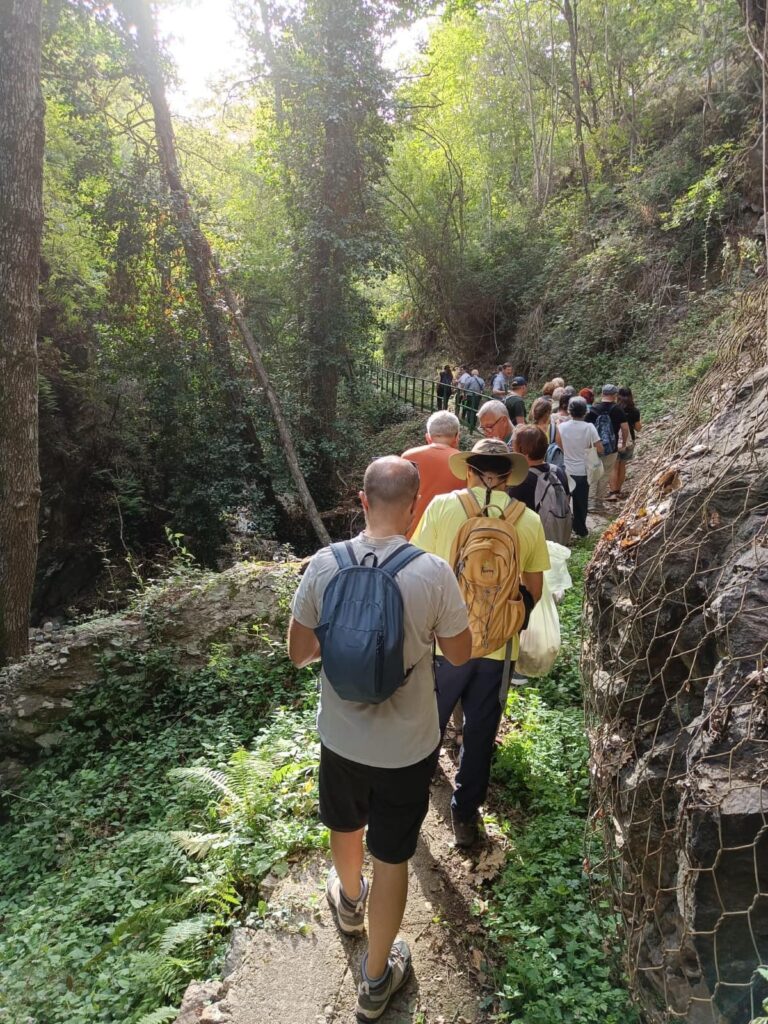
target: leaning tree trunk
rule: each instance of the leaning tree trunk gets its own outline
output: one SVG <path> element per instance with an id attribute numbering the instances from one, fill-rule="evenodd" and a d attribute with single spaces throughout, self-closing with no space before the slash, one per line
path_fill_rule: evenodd
<path id="1" fill-rule="evenodd" d="M 219 364 L 225 374 L 232 406 L 244 422 L 247 438 L 263 463 L 261 446 L 253 424 L 245 409 L 230 348 L 228 324 L 224 313 L 217 301 L 216 274 L 210 245 L 201 227 L 182 182 L 176 151 L 175 135 L 168 105 L 152 15 L 148 0 L 120 0 L 119 7 L 124 16 L 136 29 L 136 50 L 141 69 L 149 89 L 160 161 L 170 190 L 172 207 L 179 226 L 186 255 L 192 271 L 212 346 Z M 255 341 L 249 331 L 250 341 L 246 345 L 255 373 L 267 395 L 285 451 L 286 458 L 307 515 L 322 543 L 329 543 L 329 538 L 302 474 L 288 425 L 268 376 Z M 271 482 L 265 471 L 264 485 L 273 501 Z M 223 280 L 220 270 L 217 278 Z"/>
<path id="2" fill-rule="evenodd" d="M 4 0 L 0 7 L 0 238 L 0 663 L 18 658 L 28 651 L 28 624 L 37 553 L 37 523 L 40 492 L 38 449 L 37 369 L 36 333 L 39 319 L 39 267 L 43 218 L 42 193 L 44 138 L 44 107 L 40 82 L 41 25 L 41 0 Z"/>

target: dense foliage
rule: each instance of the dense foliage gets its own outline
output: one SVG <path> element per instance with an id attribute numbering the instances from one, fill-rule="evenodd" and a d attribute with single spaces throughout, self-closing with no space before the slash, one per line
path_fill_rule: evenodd
<path id="1" fill-rule="evenodd" d="M 290 854 L 325 842 L 316 818 L 316 743 L 312 676 L 294 671 L 283 651 L 266 643 L 262 654 L 235 658 L 215 651 L 207 668 L 191 675 L 179 672 L 175 651 L 161 647 L 141 656 L 116 652 L 105 660 L 99 687 L 78 700 L 57 751 L 27 775 L 23 787 L 10 798 L 7 819 L 0 827 L 0 1017 L 9 1021 L 32 1020 L 47 1024 L 91 1024 L 95 1021 L 135 1023 L 162 1006 L 176 1004 L 189 981 L 219 969 L 231 924 L 248 913 L 266 914 L 258 884 L 269 871 L 283 872 Z"/>
<path id="2" fill-rule="evenodd" d="M 400 113 L 387 190 L 400 260 L 387 285 L 391 313 L 386 348 L 389 363 L 407 359 L 433 373 L 438 362 L 468 358 L 488 367 L 509 355 L 521 371 L 539 378 L 562 372 L 587 384 L 619 376 L 634 382 L 649 358 L 663 369 L 665 349 L 693 333 L 681 326 L 689 314 L 698 318 L 701 293 L 719 292 L 719 309 L 765 259 L 752 233 L 761 204 L 758 163 L 751 160 L 758 97 L 736 5 L 675 0 L 651 5 L 583 0 L 576 5 L 578 98 L 569 61 L 573 44 L 562 0 L 538 3 L 510 0 L 492 5 L 459 4 L 460 12 L 436 29 L 411 81 L 398 94 Z M 577 117 L 582 121 L 585 185 L 578 157 Z"/>
<path id="3" fill-rule="evenodd" d="M 430 6 L 395 3 L 259 3 L 237 0 L 235 7 L 253 59 L 249 80 L 223 84 L 204 118 L 177 123 L 179 157 L 192 204 L 236 289 L 294 430 L 301 463 L 321 507 L 332 508 L 344 493 L 360 430 L 360 368 L 379 344 L 390 362 L 432 371 L 438 360 L 473 358 L 487 368 L 505 356 L 534 377 L 561 371 L 582 384 L 610 375 L 636 384 L 648 363 L 659 365 L 658 403 L 674 401 L 711 347 L 711 326 L 765 259 L 755 227 L 761 202 L 759 167 L 753 156 L 759 91 L 738 5 L 706 0 L 664 0 L 645 9 L 625 0 L 458 2 L 430 17 L 428 43 L 402 76 L 386 70 L 382 57 L 390 31 Z M 215 564 L 226 543 L 228 518 L 239 509 L 258 534 L 304 543 L 307 537 L 263 394 L 236 345 L 233 366 L 258 435 L 258 450 L 244 438 L 229 409 L 233 384 L 214 357 L 185 255 L 181 231 L 158 161 L 152 118 L 127 26 L 95 0 L 47 0 L 45 25 L 46 199 L 41 340 L 42 542 L 36 607 L 51 614 L 99 602 L 92 583 L 105 564 L 155 559 L 170 525 L 206 564 Z"/>

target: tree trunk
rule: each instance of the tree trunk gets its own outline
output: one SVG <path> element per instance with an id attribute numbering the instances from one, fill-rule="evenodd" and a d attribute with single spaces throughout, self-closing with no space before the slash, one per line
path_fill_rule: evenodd
<path id="1" fill-rule="evenodd" d="M 210 245 L 191 206 L 188 195 L 183 185 L 176 150 L 175 134 L 167 101 L 153 19 L 148 0 L 120 0 L 118 7 L 124 17 L 136 28 L 135 41 L 136 55 L 142 76 L 148 86 L 155 124 L 155 133 L 161 167 L 169 190 L 171 208 L 179 229 L 186 257 L 191 270 L 215 360 L 223 379 L 228 406 L 244 440 L 253 450 L 255 461 L 264 465 L 263 449 L 251 417 L 247 410 L 238 372 L 233 360 L 226 316 L 218 303 L 214 283 Z M 273 507 L 277 505 L 270 479 L 265 476 L 264 485 L 267 501 Z"/>
<path id="2" fill-rule="evenodd" d="M 216 270 L 226 302 L 248 351 L 271 408 L 284 449 L 284 454 L 301 499 L 311 523 L 322 544 L 330 544 L 331 540 L 312 498 L 301 470 L 288 425 L 283 414 L 278 397 L 272 385 L 264 366 L 260 350 L 241 311 L 229 284 L 218 266 Z"/>
<path id="3" fill-rule="evenodd" d="M 248 351 L 256 375 L 268 398 L 284 448 L 284 453 L 306 512 L 322 544 L 331 542 L 301 472 L 289 427 L 282 412 L 278 398 L 272 387 L 258 347 L 215 261 L 208 241 L 192 208 L 182 181 L 176 153 L 175 136 L 166 97 L 153 20 L 148 0 L 120 0 L 119 7 L 125 18 L 136 27 L 136 49 L 149 90 L 155 121 L 156 136 L 161 163 L 170 190 L 173 210 L 179 225 L 186 254 L 191 268 L 213 348 L 222 369 L 226 374 L 232 406 L 243 417 L 250 443 L 263 465 L 263 453 L 252 422 L 245 412 L 231 352 L 226 316 L 217 301 L 216 278 L 225 289 L 226 299 Z M 264 471 L 262 482 L 272 502 L 276 504 L 270 479 Z"/>
<path id="4" fill-rule="evenodd" d="M 282 74 L 277 53 L 272 39 L 273 15 L 268 0 L 259 0 L 259 8 L 262 24 L 262 41 L 274 92 L 274 106 L 276 125 L 282 131 L 285 120 L 283 106 L 283 85 Z"/>
<path id="5" fill-rule="evenodd" d="M 766 22 L 766 0 L 739 0 L 739 5 L 745 20 L 748 29 L 754 30 L 755 35 L 759 38 L 762 34 L 765 28 Z"/>
<path id="6" fill-rule="evenodd" d="M 576 17 L 576 6 L 577 0 L 562 0 L 561 9 L 567 24 L 569 36 L 569 51 L 576 138 L 581 177 L 587 205 L 590 203 L 589 180 L 583 133 L 583 115 L 581 101 L 581 85 L 578 72 L 577 58 L 578 52 L 578 31 Z"/>
<path id="7" fill-rule="evenodd" d="M 544 203 L 543 193 L 541 157 L 538 127 L 536 113 L 536 99 L 533 86 L 530 57 L 531 32 L 529 7 L 526 3 L 526 24 L 524 25 L 518 4 L 513 6 L 517 19 L 520 36 L 520 45 L 523 55 L 523 82 L 528 113 L 533 165 L 533 190 L 534 202 L 538 210 Z M 505 34 L 505 40 L 512 55 L 513 62 L 517 59 L 518 55 Z"/>
<path id="8" fill-rule="evenodd" d="M 44 106 L 40 83 L 41 32 L 41 0 L 4 0 L 0 7 L 0 234 L 0 663 L 18 659 L 28 651 L 29 616 L 37 553 L 37 529 L 40 488 L 38 456 L 37 359 L 36 336 L 39 319 L 39 269 L 43 220 L 42 191 L 44 141 Z"/>

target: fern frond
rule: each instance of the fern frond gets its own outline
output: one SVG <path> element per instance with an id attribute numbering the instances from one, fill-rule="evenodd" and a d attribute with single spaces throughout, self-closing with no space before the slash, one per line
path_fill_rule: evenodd
<path id="1" fill-rule="evenodd" d="M 232 844 L 233 839 L 225 833 L 201 833 L 185 830 L 170 832 L 171 840 L 188 856 L 196 860 L 203 860 L 213 849 L 224 849 Z"/>
<path id="2" fill-rule="evenodd" d="M 258 754 L 241 748 L 232 755 L 227 770 L 226 774 L 232 788 L 240 797 L 245 797 L 263 789 L 264 785 L 269 781 L 273 768 L 269 760 Z"/>
<path id="3" fill-rule="evenodd" d="M 163 1006 L 144 1015 L 138 1020 L 137 1024 L 166 1024 L 171 1021 L 175 1020 L 179 1012 L 179 1008 L 168 1006 Z"/>
<path id="4" fill-rule="evenodd" d="M 193 783 L 201 784 L 210 790 L 220 792 L 235 804 L 239 803 L 240 799 L 235 791 L 231 788 L 227 774 L 223 771 L 209 768 L 203 765 L 195 765 L 172 769 L 169 773 L 169 777 Z"/>
<path id="5" fill-rule="evenodd" d="M 183 959 L 166 956 L 156 974 L 157 984 L 164 996 L 171 998 L 179 992 L 188 982 L 204 966 L 201 960 Z"/>
<path id="6" fill-rule="evenodd" d="M 171 925 L 165 930 L 160 938 L 157 948 L 159 954 L 167 956 L 174 950 L 205 936 L 213 924 L 213 918 L 208 915 L 200 915 Z"/>

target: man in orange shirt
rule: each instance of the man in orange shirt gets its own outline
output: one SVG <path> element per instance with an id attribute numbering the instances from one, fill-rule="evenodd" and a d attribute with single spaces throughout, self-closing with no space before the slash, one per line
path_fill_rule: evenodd
<path id="1" fill-rule="evenodd" d="M 449 467 L 449 459 L 459 446 L 459 420 L 454 414 L 447 411 L 439 411 L 432 414 L 426 422 L 426 445 L 410 449 L 404 452 L 402 457 L 416 465 L 420 475 L 420 488 L 411 525 L 405 536 L 409 539 L 415 530 L 426 507 L 435 495 L 448 493 L 456 489 L 459 482 Z"/>

